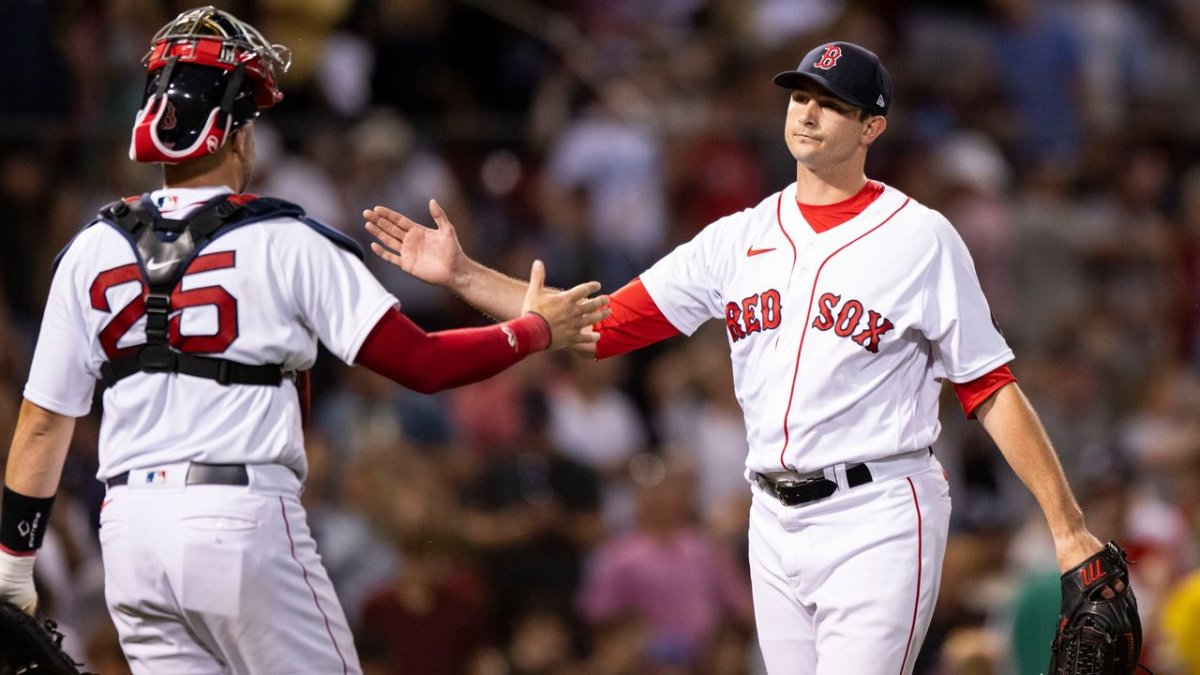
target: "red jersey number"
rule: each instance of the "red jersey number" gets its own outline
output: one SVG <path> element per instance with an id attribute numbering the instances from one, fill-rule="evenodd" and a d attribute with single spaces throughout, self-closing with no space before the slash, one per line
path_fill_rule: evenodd
<path id="1" fill-rule="evenodd" d="M 183 290 L 178 283 L 171 293 L 172 314 L 169 327 L 169 345 L 182 352 L 197 353 L 223 353 L 237 337 L 237 300 L 219 285 Z M 145 300 L 148 290 L 137 263 L 131 263 L 99 273 L 90 288 L 91 307 L 100 311 L 112 313 L 107 298 L 108 290 L 120 284 L 136 281 L 141 287 L 141 293 L 118 311 L 99 333 L 100 344 L 110 360 L 126 355 L 137 349 L 139 345 L 119 349 L 117 343 L 145 313 Z M 181 310 L 185 308 L 210 305 L 216 307 L 218 328 L 216 333 L 211 335 L 184 335 L 180 333 Z M 233 250 L 199 256 L 192 261 L 184 275 L 235 267 L 235 255 Z"/>

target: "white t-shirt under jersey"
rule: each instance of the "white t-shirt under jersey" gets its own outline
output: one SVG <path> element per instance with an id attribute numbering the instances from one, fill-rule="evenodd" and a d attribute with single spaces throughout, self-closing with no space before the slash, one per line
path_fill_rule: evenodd
<path id="1" fill-rule="evenodd" d="M 249 364 L 281 364 L 284 371 L 305 370 L 315 362 L 318 340 L 343 361 L 351 363 L 369 332 L 387 309 L 398 304 L 355 256 L 339 247 L 312 228 L 292 218 L 275 218 L 235 229 L 211 242 L 191 264 L 175 292 L 173 332 L 198 354 Z M 227 385 L 187 375 L 137 372 L 104 391 L 98 477 L 102 480 L 125 471 L 179 461 L 219 463 L 277 463 L 287 465 L 303 478 L 307 472 L 297 391 L 290 378 L 278 386 Z M 144 291 L 132 246 L 114 227 L 100 223 L 85 229 L 70 245 L 55 272 L 24 396 L 33 403 L 56 413 L 78 417 L 88 413 L 102 364 L 109 359 L 104 347 L 122 349 L 145 343 L 145 317 L 135 302 Z M 167 218 L 180 218 L 226 188 L 159 190 L 150 196 Z"/>
<path id="2" fill-rule="evenodd" d="M 794 184 L 751 208 L 718 220 L 666 256 L 640 277 L 647 291 L 667 319 L 686 335 L 711 318 L 724 319 L 731 350 L 736 393 L 744 412 L 749 448 L 747 470 L 765 472 L 792 469 L 807 473 L 837 463 L 877 459 L 926 447 L 937 438 L 940 380 L 966 383 L 1010 361 L 1013 355 L 992 319 L 967 249 L 948 220 L 891 187 L 850 220 L 820 234 L 808 225 L 797 207 Z"/>

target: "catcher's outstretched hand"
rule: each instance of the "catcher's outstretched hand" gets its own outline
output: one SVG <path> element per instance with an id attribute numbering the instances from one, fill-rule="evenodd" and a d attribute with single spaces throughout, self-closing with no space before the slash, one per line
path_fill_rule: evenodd
<path id="1" fill-rule="evenodd" d="M 548 323 L 551 333 L 551 342 L 548 349 L 569 348 L 586 343 L 594 343 L 600 336 L 589 328 L 612 313 L 608 306 L 609 296 L 588 297 L 600 289 L 600 282 L 593 281 L 584 283 L 564 291 L 547 290 L 544 286 L 545 274 L 544 264 L 537 259 L 532 265 L 529 283 L 521 313 L 534 312 L 542 316 Z"/>
<path id="2" fill-rule="evenodd" d="M 385 206 L 378 206 L 363 212 L 366 230 L 378 240 L 370 244 L 372 251 L 378 256 L 422 281 L 441 286 L 448 286 L 453 280 L 456 269 L 466 258 L 457 237 L 454 227 L 436 200 L 431 199 L 429 205 L 430 213 L 436 225 L 432 227 L 425 226 Z"/>

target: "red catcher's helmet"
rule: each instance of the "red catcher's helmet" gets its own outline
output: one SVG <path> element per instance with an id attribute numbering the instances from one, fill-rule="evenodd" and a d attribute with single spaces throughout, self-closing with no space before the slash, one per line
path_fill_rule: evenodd
<path id="1" fill-rule="evenodd" d="M 291 61 L 291 52 L 285 46 L 269 43 L 258 30 L 224 11 L 208 6 L 184 12 L 161 29 L 152 40 L 150 51 L 143 60 L 148 72 L 142 107 L 136 116 L 130 150 L 131 159 L 141 162 L 177 163 L 214 153 L 224 145 L 232 131 L 283 99 L 283 95 L 276 82 L 276 67 L 286 73 Z"/>

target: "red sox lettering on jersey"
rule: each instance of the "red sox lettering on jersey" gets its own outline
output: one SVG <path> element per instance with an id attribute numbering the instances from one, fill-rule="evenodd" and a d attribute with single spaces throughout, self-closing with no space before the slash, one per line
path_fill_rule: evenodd
<path id="1" fill-rule="evenodd" d="M 840 295 L 829 292 L 822 294 L 818 302 L 818 315 L 811 326 L 823 331 L 833 330 L 836 335 L 849 338 L 871 353 L 878 353 L 881 336 L 895 328 L 893 323 L 874 309 L 866 309 L 866 318 L 862 301 L 851 299 L 842 305 Z M 739 302 L 730 302 L 726 304 L 725 321 L 731 340 L 735 342 L 755 333 L 772 330 L 779 327 L 782 320 L 782 306 L 780 292 L 774 288 L 744 298 Z"/>
<path id="2" fill-rule="evenodd" d="M 879 352 L 879 342 L 882 336 L 894 327 L 891 321 L 873 309 L 867 309 L 865 320 L 861 325 L 862 331 L 858 331 L 864 311 L 863 303 L 856 299 L 849 299 L 842 305 L 840 296 L 826 291 L 818 301 L 818 316 L 812 325 L 819 330 L 827 331 L 831 329 L 840 337 L 848 337 L 872 353 Z"/>
<path id="3" fill-rule="evenodd" d="M 779 290 L 769 289 L 760 293 L 756 293 L 744 298 L 739 302 L 729 302 L 726 306 L 725 319 L 731 340 L 735 342 L 755 333 L 772 330 L 778 327 L 782 319 L 781 296 Z"/>
<path id="4" fill-rule="evenodd" d="M 764 472 L 792 469 L 803 472 L 929 446 L 937 438 L 940 379 L 966 383 L 1009 361 L 1013 355 L 993 324 L 966 247 L 947 219 L 888 186 L 857 215 L 831 229 L 816 231 L 801 215 L 792 185 L 754 207 L 719 220 L 663 258 L 640 277 L 647 292 L 674 327 L 688 335 L 710 318 L 723 319 L 729 343 L 736 393 L 745 415 L 748 445 L 747 470 Z"/>

